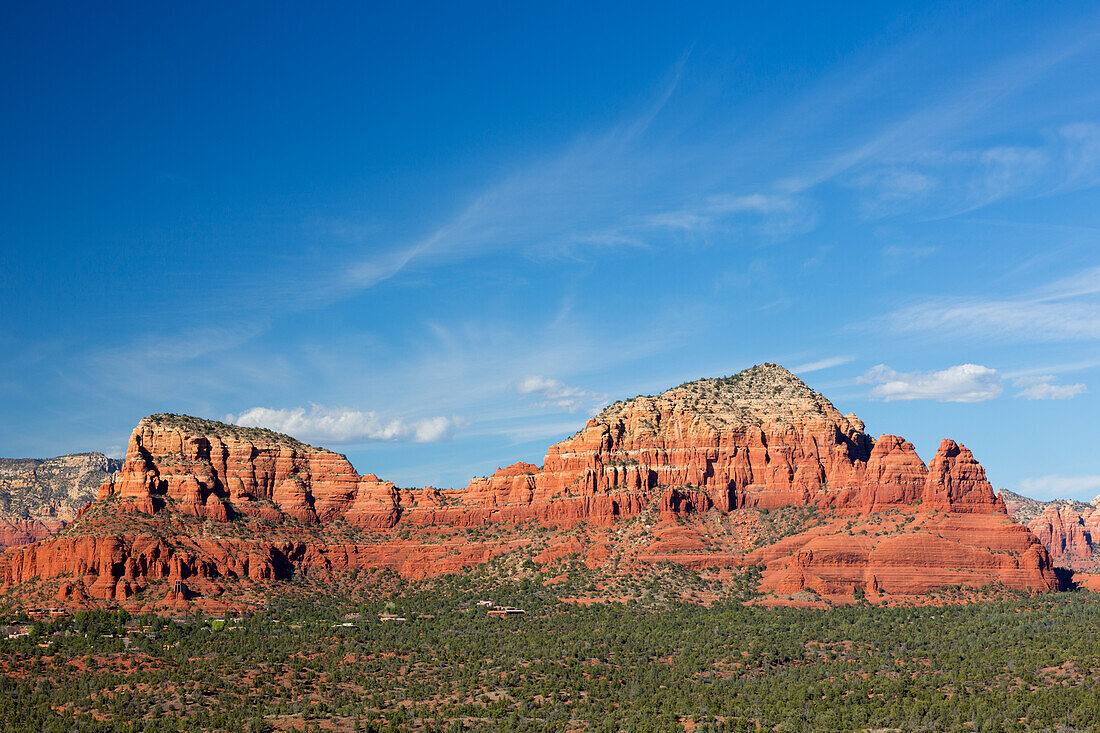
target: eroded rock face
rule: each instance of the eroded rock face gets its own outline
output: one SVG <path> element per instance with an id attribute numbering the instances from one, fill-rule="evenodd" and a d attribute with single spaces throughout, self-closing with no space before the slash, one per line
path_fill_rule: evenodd
<path id="1" fill-rule="evenodd" d="M 0 518 L 0 547 L 9 547 L 27 544 L 43 539 L 57 532 L 66 525 L 65 521 L 48 517 L 30 519 Z"/>
<path id="2" fill-rule="evenodd" d="M 1048 507 L 1040 516 L 1029 522 L 1028 526 L 1055 557 L 1059 559 L 1065 559 L 1072 563 L 1078 560 L 1091 561 L 1096 550 L 1093 539 L 1100 531 L 1100 517 L 1093 511 L 1076 512 L 1072 507 Z"/>
<path id="3" fill-rule="evenodd" d="M 287 519 L 308 523 L 322 523 L 343 515 L 365 527 L 385 528 L 395 524 L 399 514 L 394 486 L 371 475 L 360 477 L 344 456 L 326 449 L 313 447 L 268 430 L 248 428 L 183 416 L 155 415 L 143 419 L 131 436 L 123 469 L 115 481 L 103 484 L 98 495 L 101 499 L 116 495 L 123 500 L 122 509 L 154 514 L 170 503 L 174 509 L 199 517 L 226 522 L 239 513 L 274 520 Z"/>
<path id="4" fill-rule="evenodd" d="M 729 378 L 688 383 L 656 397 L 642 397 L 607 407 L 576 436 L 551 448 L 535 481 L 540 493 L 593 494 L 627 491 L 659 492 L 678 487 L 693 487 L 707 494 L 712 504 L 723 511 L 746 506 L 770 508 L 794 504 L 831 504 L 838 508 L 853 506 L 873 444 L 858 418 L 841 415 L 830 403 L 780 366 L 765 365 Z"/>
<path id="5" fill-rule="evenodd" d="M 118 600 L 164 578 L 201 584 L 232 577 L 267 583 L 297 572 L 389 568 L 413 579 L 456 570 L 526 546 L 522 527 L 540 526 L 562 536 L 555 545 L 589 558 L 604 558 L 617 549 L 613 526 L 630 517 L 644 518 L 645 530 L 631 546 L 631 563 L 670 561 L 701 567 L 764 564 L 764 588 L 778 594 L 810 590 L 841 597 L 863 587 L 869 595 L 916 594 L 941 585 L 998 583 L 1040 591 L 1057 587 L 1047 552 L 1031 532 L 1011 520 L 967 448 L 945 439 L 928 467 L 908 442 L 890 434 L 873 441 L 855 415 L 842 415 L 829 401 L 777 365 L 760 365 L 730 378 L 693 381 L 653 397 L 640 397 L 609 406 L 573 436 L 549 448 L 542 466 L 519 462 L 457 491 L 400 489 L 374 475 L 360 476 L 343 456 L 272 432 L 177 416 L 145 417 L 132 434 L 122 472 L 100 489 L 100 501 L 61 535 L 0 556 L 0 580 L 10 587 L 37 578 L 74 577 L 66 593 Z M 814 507 L 819 520 L 765 548 L 743 546 L 712 526 L 780 507 Z M 493 541 L 466 540 L 466 530 L 493 524 Z M 549 546 L 535 560 L 550 563 L 559 555 Z M 651 521 L 670 529 L 657 536 L 647 534 Z"/>
<path id="6" fill-rule="evenodd" d="M 890 520 L 875 521 L 844 531 L 828 526 L 802 533 L 755 552 L 749 558 L 765 565 L 763 587 L 778 593 L 792 593 L 805 589 L 827 596 L 845 593 L 859 587 L 868 592 L 902 595 L 920 594 L 947 585 L 979 586 L 995 581 L 1014 588 L 1053 589 L 1057 587 L 1048 555 L 1035 536 L 1003 514 L 941 513 L 915 515 L 920 519 L 883 530 Z"/>
<path id="7" fill-rule="evenodd" d="M 67 455 L 46 459 L 0 459 L 0 548 L 30 543 L 42 539 L 59 530 L 76 517 L 83 506 L 96 498 L 97 488 L 113 473 L 120 469 L 121 461 L 108 458 L 100 452 Z"/>
<path id="8" fill-rule="evenodd" d="M 925 510 L 976 514 L 1006 513 L 1003 502 L 995 495 L 983 469 L 967 448 L 945 438 L 929 467 L 928 479 L 922 499 L 922 506 Z"/>
<path id="9" fill-rule="evenodd" d="M 1015 519 L 1029 528 L 1047 549 L 1055 565 L 1073 570 L 1090 571 L 1100 570 L 1100 513 L 1097 508 L 1100 503 L 1100 496 L 1090 504 L 1078 501 L 1056 500 L 1044 502 L 1031 499 L 1004 489 L 1001 494 L 1008 511 Z"/>
<path id="10" fill-rule="evenodd" d="M 526 519 L 606 523 L 638 512 L 656 498 L 687 487 L 706 496 L 688 503 L 688 511 L 715 507 L 725 512 L 746 506 L 767 509 L 804 504 L 852 515 L 912 507 L 919 502 L 924 510 L 975 513 L 1005 513 L 978 463 L 965 447 L 945 439 L 929 469 L 921 460 L 910 443 L 894 435 L 884 435 L 876 442 L 863 431 L 863 423 L 853 415 L 843 416 L 831 403 L 781 367 L 765 364 L 731 378 L 690 382 L 656 397 L 641 397 L 608 407 L 571 438 L 551 447 L 541 469 L 525 463 L 499 470 L 487 479 L 474 479 L 460 500 L 470 507 L 491 507 L 484 521 Z M 675 513 L 677 502 L 670 501 L 667 508 Z"/>

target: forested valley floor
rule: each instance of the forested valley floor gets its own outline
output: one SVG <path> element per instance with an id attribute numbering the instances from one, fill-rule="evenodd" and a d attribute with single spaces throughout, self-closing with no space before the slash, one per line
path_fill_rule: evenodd
<path id="1" fill-rule="evenodd" d="M 684 602 L 661 590 L 690 580 L 688 571 L 666 569 L 635 589 L 634 598 L 582 605 L 563 600 L 579 589 L 574 582 L 548 584 L 540 577 L 509 582 L 482 570 L 411 586 L 393 576 L 349 577 L 320 588 L 303 580 L 273 592 L 265 609 L 226 618 L 190 614 L 171 619 L 106 610 L 38 620 L 10 614 L 0 648 L 0 731 L 401 731 L 505 730 L 510 731 L 805 731 L 809 730 L 1100 731 L 1100 595 L 1079 591 L 1031 596 L 1010 591 L 980 602 L 952 602 L 951 589 L 945 589 L 941 605 L 909 607 L 762 608 L 751 604 L 752 572 L 746 573 L 741 591 L 706 604 Z M 501 606 L 524 609 L 505 616 Z"/>

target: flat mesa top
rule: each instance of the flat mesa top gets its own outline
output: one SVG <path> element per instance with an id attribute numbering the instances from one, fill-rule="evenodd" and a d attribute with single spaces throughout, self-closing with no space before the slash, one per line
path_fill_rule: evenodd
<path id="1" fill-rule="evenodd" d="M 705 378 L 685 383 L 655 396 L 640 396 L 610 405 L 599 413 L 597 420 L 610 421 L 636 411 L 668 410 L 697 415 L 716 427 L 740 425 L 756 425 L 778 420 L 829 419 L 841 424 L 851 423 L 854 429 L 862 430 L 862 425 L 853 416 L 845 417 L 821 394 L 813 390 L 794 374 L 777 364 L 765 363 L 726 377 Z"/>
<path id="2" fill-rule="evenodd" d="M 100 468 L 106 472 L 117 470 L 118 460 L 108 458 L 100 451 L 68 454 L 49 458 L 0 458 L 0 476 L 10 472 L 23 473 L 37 469 L 63 471 L 67 469 Z"/>
<path id="3" fill-rule="evenodd" d="M 290 448 L 320 452 L 335 453 L 329 449 L 310 445 L 288 435 L 265 428 L 241 426 L 193 416 L 167 413 L 150 415 L 140 421 L 137 429 L 152 428 L 175 430 L 187 435 L 219 439 L 224 441 L 249 442 L 256 444 L 283 446 Z"/>

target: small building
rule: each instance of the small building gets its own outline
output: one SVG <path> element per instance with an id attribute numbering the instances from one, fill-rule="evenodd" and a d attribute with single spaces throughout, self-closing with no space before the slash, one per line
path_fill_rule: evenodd
<path id="1" fill-rule="evenodd" d="M 488 615 L 498 617 L 525 615 L 525 610 L 511 607 L 502 607 L 500 608 L 495 608 L 488 611 Z"/>

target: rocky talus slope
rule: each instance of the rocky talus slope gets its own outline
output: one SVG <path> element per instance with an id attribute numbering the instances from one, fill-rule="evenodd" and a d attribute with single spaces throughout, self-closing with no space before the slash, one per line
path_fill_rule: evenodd
<path id="1" fill-rule="evenodd" d="M 59 530 L 72 520 L 86 504 L 96 498 L 98 488 L 110 475 L 120 469 L 121 461 L 110 459 L 98 452 L 66 455 L 47 459 L 0 459 L 0 546 L 6 547 L 25 544 L 42 539 Z"/>
<path id="2" fill-rule="evenodd" d="M 845 415 L 783 367 L 766 363 L 727 378 L 693 381 L 653 397 L 642 396 L 609 406 L 573 436 L 549 448 L 542 466 L 516 463 L 457 491 L 401 489 L 372 475 L 360 476 L 343 456 L 275 433 L 180 416 L 158 415 L 142 419 L 131 438 L 122 472 L 101 487 L 98 500 L 76 522 L 54 537 L 0 555 L 0 579 L 10 596 L 30 589 L 69 603 L 113 601 L 138 607 L 241 594 L 243 580 L 258 585 L 297 575 L 386 568 L 413 579 L 439 575 L 510 554 L 547 565 L 566 555 L 621 572 L 668 561 L 706 572 L 762 565 L 761 590 L 777 598 L 809 593 L 841 602 L 858 594 L 883 602 L 921 602 L 922 595 L 940 586 L 1002 586 L 1041 591 L 1057 588 L 1048 553 L 1028 529 L 1012 520 L 986 480 L 984 471 L 965 447 L 945 439 L 927 466 L 907 441 L 887 434 L 874 441 L 854 415 Z M 799 521 L 773 532 L 769 511 L 796 513 Z"/>
<path id="3" fill-rule="evenodd" d="M 1049 552 L 1055 565 L 1073 570 L 1095 572 L 1100 571 L 1100 496 L 1090 503 L 1066 500 L 1038 501 L 1007 490 L 1002 490 L 1000 494 L 1010 515 L 1017 521 L 1027 526 L 1039 539 Z"/>

